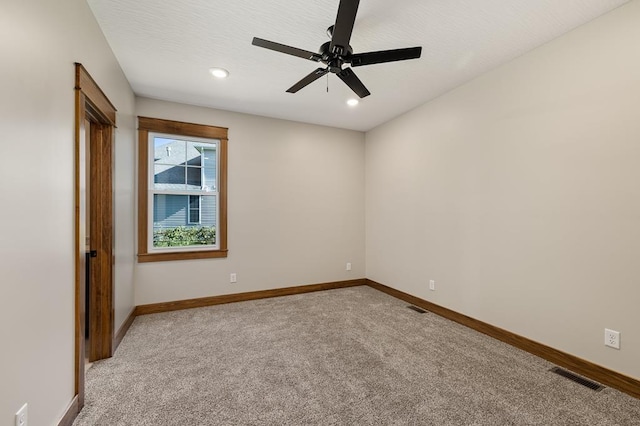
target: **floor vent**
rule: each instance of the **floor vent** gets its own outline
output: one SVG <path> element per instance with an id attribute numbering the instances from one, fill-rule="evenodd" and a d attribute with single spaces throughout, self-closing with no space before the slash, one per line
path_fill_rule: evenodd
<path id="1" fill-rule="evenodd" d="M 418 307 L 411 305 L 410 305 L 406 307 L 414 311 L 422 314 L 428 312 Z"/>
<path id="2" fill-rule="evenodd" d="M 595 391 L 600 391 L 605 388 L 605 387 L 593 381 L 586 379 L 575 374 L 569 371 L 562 369 L 558 367 L 555 367 L 550 370 L 551 371 L 573 381 L 591 389 Z"/>

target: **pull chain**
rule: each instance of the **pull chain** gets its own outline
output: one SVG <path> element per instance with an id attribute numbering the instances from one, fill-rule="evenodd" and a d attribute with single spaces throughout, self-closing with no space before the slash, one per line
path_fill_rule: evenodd
<path id="1" fill-rule="evenodd" d="M 326 90 L 328 94 L 329 92 L 329 75 L 327 72 L 326 77 L 327 77 L 326 80 Z"/>

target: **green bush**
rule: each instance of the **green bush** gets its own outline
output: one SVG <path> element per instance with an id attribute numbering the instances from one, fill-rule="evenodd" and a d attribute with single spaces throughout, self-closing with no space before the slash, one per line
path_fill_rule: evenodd
<path id="1" fill-rule="evenodd" d="M 203 245 L 213 245 L 216 241 L 216 232 L 214 226 L 194 227 L 181 226 L 173 228 L 154 229 L 153 234 L 153 247 L 165 247 Z"/>

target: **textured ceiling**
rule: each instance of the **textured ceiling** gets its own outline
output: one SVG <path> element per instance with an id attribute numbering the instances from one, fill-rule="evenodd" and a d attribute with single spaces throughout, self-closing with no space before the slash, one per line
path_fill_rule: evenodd
<path id="1" fill-rule="evenodd" d="M 344 102 L 355 95 L 334 74 L 324 77 L 295 94 L 284 91 L 317 67 L 317 63 L 253 46 L 251 42 L 254 36 L 315 52 L 327 40 L 326 29 L 334 23 L 339 0 L 232 0 L 87 0 L 136 94 L 147 97 L 330 126 L 366 131 L 438 96 L 467 81 L 623 4 L 629 0 L 402 0 L 395 2 L 384 0 L 361 0 L 351 41 L 354 53 L 417 46 L 423 46 L 421 59 L 360 67 L 353 69 L 372 93 L 353 109 Z M 229 69 L 230 77 L 224 80 L 214 79 L 207 70 L 214 66 Z"/>

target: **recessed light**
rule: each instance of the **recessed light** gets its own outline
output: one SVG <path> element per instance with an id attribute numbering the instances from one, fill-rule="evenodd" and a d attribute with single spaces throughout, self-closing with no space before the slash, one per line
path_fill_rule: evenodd
<path id="1" fill-rule="evenodd" d="M 226 78 L 229 74 L 229 73 L 226 69 L 215 67 L 216 68 L 212 68 L 209 70 L 212 75 L 217 78 Z"/>
<path id="2" fill-rule="evenodd" d="M 359 104 L 359 100 L 352 98 L 347 101 L 347 104 L 352 107 L 357 105 Z"/>

